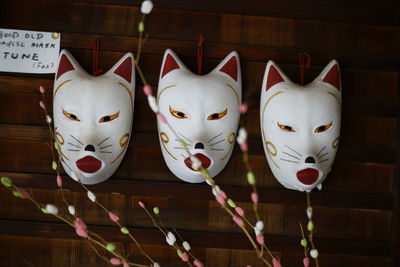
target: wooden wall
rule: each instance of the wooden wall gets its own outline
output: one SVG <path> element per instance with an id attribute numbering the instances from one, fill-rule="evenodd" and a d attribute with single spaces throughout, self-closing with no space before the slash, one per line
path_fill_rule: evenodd
<path id="1" fill-rule="evenodd" d="M 399 90 L 400 36 L 399 1 L 257 0 L 236 1 L 154 0 L 155 9 L 148 19 L 146 29 L 150 35 L 143 52 L 141 64 L 151 84 L 156 87 L 163 53 L 166 48 L 172 48 L 193 71 L 196 66 L 196 45 L 200 33 L 205 36 L 204 71 L 209 71 L 233 49 L 239 52 L 242 64 L 244 100 L 251 104 L 243 123 L 250 133 L 250 158 L 260 186 L 262 216 L 266 219 L 266 240 L 281 259 L 284 266 L 301 266 L 302 250 L 299 244 L 299 222 L 305 223 L 305 194 L 283 189 L 272 176 L 263 153 L 259 125 L 259 101 L 262 75 L 267 61 L 272 58 L 294 81 L 299 82 L 298 52 L 308 51 L 312 57 L 312 68 L 306 71 L 306 82 L 310 82 L 332 58 L 336 58 L 341 65 L 343 89 L 342 141 L 333 170 L 324 184 L 323 191 L 311 194 L 315 208 L 316 243 L 319 248 L 321 267 L 341 266 L 376 267 L 400 266 L 400 219 Z M 113 177 L 105 183 L 91 187 L 101 201 L 120 215 L 122 222 L 130 227 L 148 252 L 164 266 L 184 266 L 136 203 L 139 199 L 160 207 L 162 220 L 169 226 L 175 226 L 192 245 L 194 253 L 209 266 L 260 266 L 248 242 L 229 218 L 219 207 L 206 184 L 186 184 L 174 177 L 164 163 L 158 142 L 155 118 L 148 107 L 139 82 L 137 86 L 134 122 L 134 135 L 122 164 Z M 34 0 L 1 0 L 0 5 L 0 27 L 7 28 L 62 32 L 61 47 L 69 50 L 87 70 L 91 71 L 93 41 L 99 39 L 101 44 L 100 67 L 108 70 L 125 52 L 136 50 L 140 0 L 86 0 L 76 1 Z M 37 75 L 0 73 L 0 176 L 8 175 L 20 186 L 31 189 L 39 200 L 62 205 L 56 186 L 55 176 L 50 167 L 51 156 L 47 146 L 48 132 L 38 103 L 40 99 L 39 84 L 48 88 L 47 99 L 51 102 L 52 75 Z M 107 266 L 68 226 L 36 210 L 30 203 L 13 197 L 4 188 L 0 188 L 0 266 Z M 137 262 L 145 262 L 131 243 L 125 239 L 96 206 L 89 203 L 85 194 L 76 184 L 65 178 L 66 187 L 70 189 L 67 198 L 77 206 L 79 213 L 96 231 L 103 233 L 108 240 L 116 242 Z M 227 167 L 216 179 L 223 188 L 245 207 L 250 208 L 249 188 L 246 184 L 240 151 L 236 148 Z"/>

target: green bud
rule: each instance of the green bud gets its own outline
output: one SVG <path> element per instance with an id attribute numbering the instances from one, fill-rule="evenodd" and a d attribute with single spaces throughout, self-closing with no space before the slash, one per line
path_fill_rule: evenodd
<path id="1" fill-rule="evenodd" d="M 106 247 L 108 251 L 113 252 L 116 250 L 116 246 L 114 244 L 110 243 L 108 243 Z"/>
<path id="2" fill-rule="evenodd" d="M 158 215 L 159 213 L 159 208 L 158 207 L 154 207 L 153 210 L 154 214 Z"/>
<path id="3" fill-rule="evenodd" d="M 57 170 L 57 164 L 54 160 L 52 163 L 52 168 L 53 170 Z"/>
<path id="4" fill-rule="evenodd" d="M 237 207 L 235 203 L 232 199 L 228 199 L 227 201 L 230 207 L 235 208 Z"/>
<path id="5" fill-rule="evenodd" d="M 41 208 L 41 211 L 46 214 L 50 214 L 49 213 L 45 208 Z"/>
<path id="6" fill-rule="evenodd" d="M 250 171 L 250 172 L 247 173 L 247 179 L 249 184 L 254 185 L 255 183 L 255 178 L 254 173 Z"/>
<path id="7" fill-rule="evenodd" d="M 139 32 L 143 32 L 144 30 L 144 23 L 142 22 L 140 22 L 138 26 L 138 28 Z"/>
<path id="8" fill-rule="evenodd" d="M 177 253 L 179 257 L 182 257 L 183 254 L 181 250 L 179 249 L 177 249 Z"/>
<path id="9" fill-rule="evenodd" d="M 55 141 L 54 146 L 56 150 L 60 150 L 60 145 L 56 142 Z"/>
<path id="10" fill-rule="evenodd" d="M 307 241 L 304 237 L 301 241 L 301 246 L 306 247 L 308 242 Z"/>
<path id="11" fill-rule="evenodd" d="M 123 227 L 120 229 L 123 234 L 129 234 L 129 230 L 125 227 Z"/>
<path id="12" fill-rule="evenodd" d="M 12 180 L 8 177 L 1 177 L 1 183 L 6 187 L 11 187 L 13 185 Z"/>
<path id="13" fill-rule="evenodd" d="M 209 171 L 208 173 L 207 169 L 203 168 L 201 169 L 201 173 L 206 179 L 210 178 Z"/>
<path id="14" fill-rule="evenodd" d="M 18 191 L 14 191 L 12 192 L 15 197 L 19 197 L 23 194 L 22 193 Z"/>
<path id="15" fill-rule="evenodd" d="M 314 225 L 312 221 L 310 219 L 307 225 L 308 232 L 309 230 L 310 232 L 313 231 L 314 227 Z"/>
<path id="16" fill-rule="evenodd" d="M 182 140 L 179 141 L 181 147 L 186 150 L 187 148 L 186 143 Z"/>

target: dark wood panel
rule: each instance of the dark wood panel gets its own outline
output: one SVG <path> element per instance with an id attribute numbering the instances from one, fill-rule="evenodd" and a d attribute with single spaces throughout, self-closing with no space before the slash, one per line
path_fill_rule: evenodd
<path id="1" fill-rule="evenodd" d="M 398 48 L 400 40 L 400 29 L 393 27 L 359 25 L 343 23 L 317 22 L 313 21 L 238 15 L 207 13 L 175 10 L 155 9 L 146 27 L 153 37 L 161 39 L 196 40 L 201 32 L 209 41 L 230 44 L 262 45 L 267 47 L 296 48 L 301 50 L 318 51 L 332 51 L 361 52 L 375 54 L 389 54 L 398 58 L 399 54 Z M 94 4 L 57 2 L 45 0 L 37 1 L 14 1 L 6 1 L 6 8 L 0 13 L 4 27 L 56 31 L 107 34 L 130 36 L 137 35 L 136 27 L 140 14 L 138 7 L 128 7 L 112 5 L 100 5 Z M 18 14 L 25 19 L 22 21 L 11 14 Z M 57 10 L 64 10 L 66 15 L 60 16 Z M 46 16 L 43 12 L 42 5 L 46 5 Z M 169 23 L 159 23 L 161 21 Z M 272 32 L 276 34 L 267 34 Z"/>
<path id="2" fill-rule="evenodd" d="M 156 8 L 174 9 L 194 11 L 241 14 L 244 15 L 250 15 L 291 18 L 320 20 L 322 21 L 349 22 L 354 23 L 398 25 L 399 21 L 398 13 L 395 12 L 399 8 L 391 1 L 387 1 L 379 5 L 373 2 L 359 1 L 296 1 L 278 1 L 270 0 L 262 1 L 252 0 L 244 2 L 239 0 L 231 1 L 202 1 L 201 6 L 194 0 L 189 1 L 175 0 L 177 1 L 165 0 L 160 0 L 156 2 Z M 79 2 L 115 4 L 132 6 L 140 6 L 141 1 L 118 0 L 75 0 Z"/>
<path id="3" fill-rule="evenodd" d="M 29 222 L 0 220 L 0 236 L 10 236 L 10 232 L 14 236 L 20 236 L 63 239 L 80 239 L 74 232 L 70 226 L 55 223 L 51 224 L 36 222 Z M 327 254 L 361 255 L 378 256 L 389 256 L 389 251 L 387 242 L 379 242 L 381 243 L 351 240 L 325 239 L 320 238 L 318 242 L 319 249 Z M 201 232 L 197 232 L 179 231 L 188 241 L 192 246 L 201 248 L 206 247 L 232 249 L 251 249 L 251 245 L 243 234 L 229 233 Z M 268 239 L 272 251 L 297 251 L 300 249 L 298 243 L 298 238 L 271 235 Z M 132 232 L 141 244 L 163 244 L 165 238 L 156 230 L 152 229 L 136 228 Z M 127 242 L 127 238 L 112 227 L 88 225 L 88 228 L 97 233 L 101 233 L 105 239 L 114 242 Z"/>

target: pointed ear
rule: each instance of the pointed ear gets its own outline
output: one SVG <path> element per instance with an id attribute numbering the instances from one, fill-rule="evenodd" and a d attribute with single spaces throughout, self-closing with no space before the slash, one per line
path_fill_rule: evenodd
<path id="1" fill-rule="evenodd" d="M 321 73 L 316 79 L 325 83 L 327 83 L 333 86 L 339 91 L 341 91 L 341 84 L 340 71 L 338 63 L 336 60 L 332 60 L 324 69 Z"/>
<path id="2" fill-rule="evenodd" d="M 227 75 L 236 82 L 240 82 L 241 80 L 240 62 L 238 54 L 235 50 L 225 57 L 225 59 L 213 70 L 216 71 L 221 72 Z"/>
<path id="3" fill-rule="evenodd" d="M 169 49 L 167 49 L 164 54 L 163 61 L 161 69 L 160 78 L 161 79 L 169 73 L 177 69 L 185 70 L 187 69 L 186 66 L 185 66 L 174 52 L 173 50 Z"/>
<path id="4" fill-rule="evenodd" d="M 58 79 L 64 74 L 68 72 L 73 70 L 84 71 L 77 61 L 76 60 L 70 53 L 70 52 L 64 49 L 60 52 L 58 63 L 58 68 L 56 74 L 56 80 Z"/>
<path id="5" fill-rule="evenodd" d="M 134 57 L 132 53 L 127 53 L 106 73 L 108 74 L 112 74 L 118 76 L 118 77 L 123 79 L 129 83 L 130 84 L 134 83 L 135 81 Z"/>
<path id="6" fill-rule="evenodd" d="M 267 91 L 272 87 L 277 84 L 283 82 L 290 82 L 290 81 L 278 66 L 271 60 L 267 62 L 267 64 L 264 76 L 263 84 L 263 88 L 266 92 Z"/>

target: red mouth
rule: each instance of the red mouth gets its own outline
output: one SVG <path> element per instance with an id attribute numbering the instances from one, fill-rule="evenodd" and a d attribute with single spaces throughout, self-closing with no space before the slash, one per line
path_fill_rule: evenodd
<path id="1" fill-rule="evenodd" d="M 319 174 L 319 171 L 315 169 L 311 168 L 307 168 L 300 171 L 296 174 L 299 181 L 304 184 L 306 185 L 310 185 L 316 182 L 318 178 Z"/>
<path id="2" fill-rule="evenodd" d="M 100 169 L 102 164 L 101 161 L 91 156 L 87 156 L 83 158 L 82 158 L 77 161 L 76 162 L 77 167 L 82 171 L 88 173 L 92 173 L 96 172 Z"/>
<path id="3" fill-rule="evenodd" d="M 193 155 L 200 160 L 202 164 L 202 167 L 206 169 L 211 165 L 211 159 L 205 155 L 200 153 L 196 153 L 198 154 Z M 184 160 L 185 165 L 190 169 L 194 171 L 199 171 L 192 168 L 192 163 L 189 157 Z"/>

